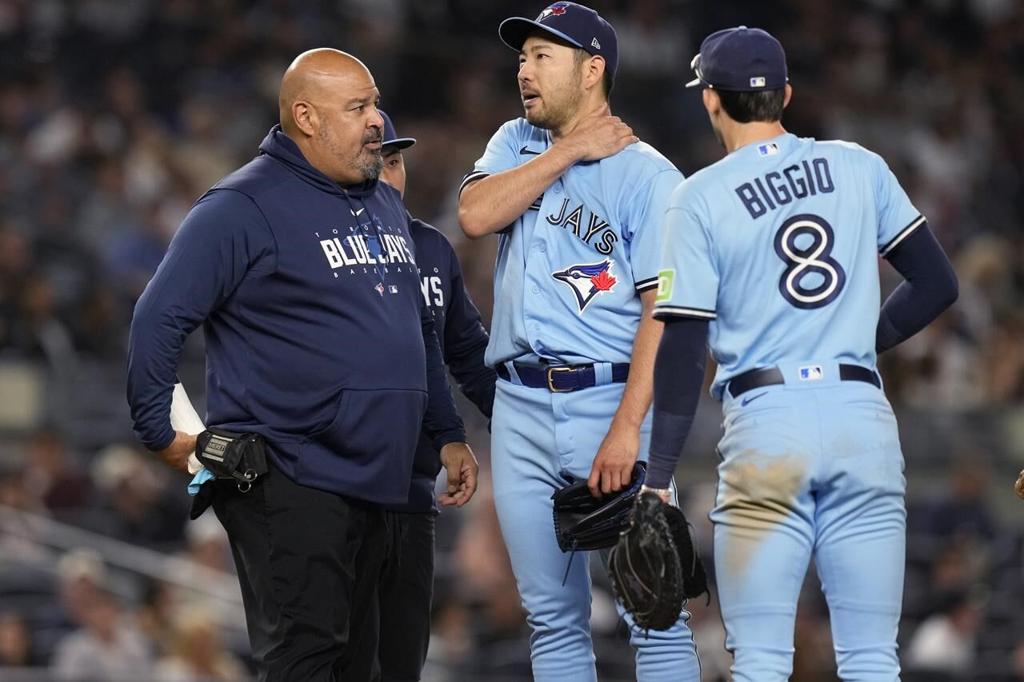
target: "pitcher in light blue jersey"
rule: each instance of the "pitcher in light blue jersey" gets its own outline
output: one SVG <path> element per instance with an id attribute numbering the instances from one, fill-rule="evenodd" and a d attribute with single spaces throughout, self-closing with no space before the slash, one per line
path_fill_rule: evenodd
<path id="1" fill-rule="evenodd" d="M 666 322 L 655 370 L 654 429 L 647 486 L 663 495 L 692 422 L 703 374 L 706 341 L 718 365 L 711 393 L 723 402 L 724 421 L 717 501 L 713 512 L 716 582 L 737 682 L 787 681 L 792 670 L 794 619 L 801 585 L 812 556 L 828 603 L 839 674 L 843 680 L 899 680 L 896 637 L 901 608 L 905 549 L 905 481 L 897 425 L 876 368 L 876 354 L 915 334 L 957 298 L 957 282 L 949 261 L 883 159 L 855 144 L 796 137 L 782 129 L 781 114 L 791 95 L 782 45 L 764 31 L 740 27 L 714 33 L 705 40 L 694 64 L 712 126 L 729 155 L 685 180 L 673 193 L 665 218 L 665 241 L 655 315 Z M 887 258 L 906 279 L 880 309 L 878 255 Z"/>
<path id="2" fill-rule="evenodd" d="M 638 141 L 628 126 L 609 112 L 607 99 L 618 60 L 615 30 L 593 10 L 570 2 L 555 2 L 534 21 L 515 17 L 502 23 L 498 33 L 519 55 L 518 80 L 526 116 L 503 124 L 464 181 L 460 195 L 460 224 L 469 237 L 500 233 L 494 284 L 495 305 L 486 362 L 498 372 L 492 427 L 492 469 L 496 507 L 532 633 L 531 654 L 534 678 L 541 682 L 594 682 L 596 675 L 590 628 L 590 582 L 586 552 L 573 558 L 559 550 L 553 528 L 552 493 L 573 480 L 586 480 L 599 496 L 626 486 L 636 459 L 648 457 L 653 362 L 662 325 L 652 317 L 661 249 L 660 226 L 671 192 L 683 177 L 676 168 L 652 147 Z M 642 633 L 631 627 L 631 642 L 637 650 L 637 678 L 642 681 L 698 682 L 700 672 L 685 612 L 669 631 Z"/>

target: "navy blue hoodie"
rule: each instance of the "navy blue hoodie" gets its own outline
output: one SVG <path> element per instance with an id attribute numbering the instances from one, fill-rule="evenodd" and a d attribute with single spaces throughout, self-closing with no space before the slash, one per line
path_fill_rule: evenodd
<path id="1" fill-rule="evenodd" d="M 465 289 L 459 261 L 448 239 L 433 226 L 411 217 L 410 229 L 415 245 L 423 297 L 433 316 L 444 360 L 461 391 L 486 416 L 490 418 L 494 399 L 496 372 L 484 364 L 484 355 L 488 342 L 488 335 L 482 323 L 480 314 Z M 421 436 L 416 450 L 409 499 L 405 505 L 388 505 L 392 510 L 409 513 L 421 513 L 435 510 L 434 489 L 437 476 L 441 469 L 439 454 L 425 431 Z"/>
<path id="2" fill-rule="evenodd" d="M 171 243 L 166 256 L 136 306 L 129 339 L 128 398 L 137 436 L 149 449 L 160 450 L 174 439 L 168 415 L 177 364 L 186 335 L 203 323 L 207 357 L 207 425 L 261 433 L 266 437 L 273 462 L 288 476 L 301 484 L 378 503 L 405 503 L 408 497 L 412 463 L 422 424 L 438 447 L 465 437 L 454 407 L 430 313 L 423 303 L 407 213 L 396 190 L 377 181 L 342 188 L 308 164 L 297 147 L 276 125 L 262 142 L 259 156 L 217 184 L 197 201 Z"/>

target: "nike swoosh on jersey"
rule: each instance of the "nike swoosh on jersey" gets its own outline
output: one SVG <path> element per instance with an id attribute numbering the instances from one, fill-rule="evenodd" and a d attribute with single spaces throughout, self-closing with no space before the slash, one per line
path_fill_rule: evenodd
<path id="1" fill-rule="evenodd" d="M 757 395 L 748 397 L 743 399 L 740 406 L 745 406 L 754 401 L 762 397 L 767 394 L 767 392 L 763 392 Z"/>
<path id="2" fill-rule="evenodd" d="M 524 155 L 528 154 L 533 155 L 538 155 L 543 152 L 531 150 L 526 146 L 523 146 L 520 150 L 519 154 Z"/>

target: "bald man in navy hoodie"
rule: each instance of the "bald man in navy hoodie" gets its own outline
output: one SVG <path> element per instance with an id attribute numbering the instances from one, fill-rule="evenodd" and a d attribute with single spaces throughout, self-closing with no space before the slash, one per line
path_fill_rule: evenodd
<path id="1" fill-rule="evenodd" d="M 261 143 L 259 156 L 209 189 L 191 209 L 135 309 L 129 343 L 128 398 L 138 438 L 172 467 L 184 471 L 197 439 L 172 429 L 169 414 L 177 365 L 186 336 L 202 324 L 207 354 L 207 425 L 235 433 L 258 434 L 266 444 L 269 468 L 246 493 L 230 479 L 212 481 L 214 510 L 228 532 L 241 584 L 251 645 L 261 680 L 364 681 L 378 678 L 376 586 L 386 548 L 385 506 L 408 501 L 414 456 L 422 425 L 448 473 L 448 488 L 438 501 L 462 506 L 475 492 L 477 466 L 452 400 L 430 311 L 424 305 L 407 214 L 398 191 L 379 181 L 383 122 L 375 107 L 380 96 L 370 73 L 358 59 L 337 50 L 317 49 L 298 56 L 281 79 L 280 121 Z"/>

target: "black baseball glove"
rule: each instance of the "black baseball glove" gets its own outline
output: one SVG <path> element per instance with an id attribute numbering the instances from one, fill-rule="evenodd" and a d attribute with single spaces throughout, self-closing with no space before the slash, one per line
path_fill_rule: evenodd
<path id="1" fill-rule="evenodd" d="M 698 596 L 708 591 L 705 572 L 693 545 L 686 519 L 681 510 L 665 503 L 655 493 L 645 492 L 640 494 L 632 511 L 629 528 L 624 531 L 609 555 L 608 568 L 616 597 L 642 630 L 667 630 L 678 620 L 686 599 Z"/>
<path id="2" fill-rule="evenodd" d="M 559 546 L 563 552 L 585 551 L 612 547 L 618 539 L 621 532 L 628 528 L 631 510 L 644 479 L 646 469 L 644 462 L 637 462 L 634 467 L 630 485 L 619 492 L 595 498 L 591 494 L 584 478 L 558 490 L 552 495 L 555 534 Z"/>

